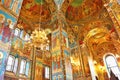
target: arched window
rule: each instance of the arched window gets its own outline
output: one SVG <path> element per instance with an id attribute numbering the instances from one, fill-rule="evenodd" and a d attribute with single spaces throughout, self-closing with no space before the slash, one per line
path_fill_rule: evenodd
<path id="1" fill-rule="evenodd" d="M 120 70 L 117 63 L 116 58 L 112 55 L 107 55 L 105 58 L 106 66 L 109 74 L 110 76 L 111 70 L 115 75 L 116 76 L 120 79 Z"/>
<path id="2" fill-rule="evenodd" d="M 13 71 L 14 65 L 15 57 L 11 55 L 9 55 L 6 67 L 7 72 L 8 71 Z"/>
<path id="3" fill-rule="evenodd" d="M 19 36 L 20 30 L 17 28 L 16 27 L 14 34 L 15 36 Z"/>
<path id="4" fill-rule="evenodd" d="M 22 59 L 20 65 L 20 69 L 19 73 L 21 74 L 25 74 L 26 62 L 26 60 Z"/>

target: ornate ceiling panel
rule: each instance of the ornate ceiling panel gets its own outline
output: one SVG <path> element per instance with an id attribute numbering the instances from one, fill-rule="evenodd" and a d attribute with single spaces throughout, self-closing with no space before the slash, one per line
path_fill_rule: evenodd
<path id="1" fill-rule="evenodd" d="M 41 20 L 45 27 L 44 28 L 49 26 L 51 27 L 50 23 L 52 19 L 52 17 L 54 14 L 57 8 L 54 2 L 54 0 L 24 0 L 22 6 L 20 15 L 20 19 L 19 19 L 18 23 L 22 21 L 21 20 L 27 24 L 28 26 L 26 27 L 25 25 L 25 29 L 26 31 L 28 27 L 29 30 L 32 30 L 37 27 L 40 25 L 38 25 L 39 23 L 39 17 L 41 17 Z M 88 17 L 92 16 L 92 15 L 97 13 L 102 7 L 103 5 L 102 0 L 89 0 L 91 1 L 85 0 L 65 0 L 63 4 L 61 9 L 63 13 L 63 14 L 65 17 L 68 24 L 71 24 L 72 21 L 72 24 L 76 24 L 76 21 L 81 20 Z M 24 29 L 24 26 L 23 27 Z"/>
<path id="2" fill-rule="evenodd" d="M 45 21 L 49 19 L 50 19 L 50 12 L 49 8 L 46 3 L 45 1 L 41 0 L 24 0 L 23 3 L 21 11 L 21 16 L 27 19 L 32 22 L 38 22 L 39 21 L 39 17 L 43 18 L 41 19 Z"/>
<path id="3" fill-rule="evenodd" d="M 94 14 L 98 12 L 102 7 L 103 3 L 102 4 L 102 0 L 88 0 L 90 1 L 86 0 L 74 0 L 68 7 L 66 11 L 66 18 L 71 21 L 77 21 L 89 16 Z"/>
<path id="4" fill-rule="evenodd" d="M 24 0 L 22 6 L 20 14 L 20 19 L 19 17 L 18 24 L 24 27 L 22 28 L 28 32 L 30 32 L 36 28 L 40 27 L 39 26 L 40 21 L 45 22 L 46 22 L 50 21 L 51 17 L 51 12 L 49 7 L 45 1 L 43 0 Z"/>

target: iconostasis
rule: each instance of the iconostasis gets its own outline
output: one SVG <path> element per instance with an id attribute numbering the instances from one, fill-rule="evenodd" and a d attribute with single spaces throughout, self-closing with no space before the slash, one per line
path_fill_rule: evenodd
<path id="1" fill-rule="evenodd" d="M 36 61 L 35 66 L 36 64 L 35 69 L 35 80 L 39 80 L 37 79 L 42 80 L 50 80 L 51 78 L 51 60 L 52 62 L 51 57 L 51 53 L 48 51 L 50 50 L 49 46 L 47 46 L 45 51 L 42 51 L 38 48 L 37 47 L 35 51 L 36 57 Z"/>

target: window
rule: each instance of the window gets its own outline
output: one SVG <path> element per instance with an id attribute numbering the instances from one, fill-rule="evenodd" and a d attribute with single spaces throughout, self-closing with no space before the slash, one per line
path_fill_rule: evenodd
<path id="1" fill-rule="evenodd" d="M 15 36 L 19 36 L 19 34 L 20 30 L 17 28 L 16 27 L 14 34 Z"/>
<path id="2" fill-rule="evenodd" d="M 18 58 L 16 58 L 15 61 L 13 72 L 16 73 L 17 72 L 18 62 Z"/>
<path id="3" fill-rule="evenodd" d="M 26 62 L 26 60 L 22 59 L 20 65 L 20 69 L 19 73 L 21 74 L 25 74 Z"/>
<path id="4" fill-rule="evenodd" d="M 50 51 L 48 50 L 50 50 L 50 46 L 48 44 L 46 47 L 46 50 Z"/>
<path id="5" fill-rule="evenodd" d="M 25 75 L 28 76 L 29 76 L 29 74 L 30 62 L 27 62 L 26 67 Z"/>
<path id="6" fill-rule="evenodd" d="M 53 80 L 57 80 L 57 78 L 58 77 L 54 76 Z"/>
<path id="7" fill-rule="evenodd" d="M 6 67 L 7 72 L 8 71 L 13 71 L 14 63 L 15 59 L 14 56 L 10 55 L 9 55 Z"/>
<path id="8" fill-rule="evenodd" d="M 28 41 L 30 38 L 29 34 L 26 34 L 25 37 L 25 41 Z"/>
<path id="9" fill-rule="evenodd" d="M 120 5 L 120 0 L 117 0 L 119 5 Z"/>
<path id="10" fill-rule="evenodd" d="M 105 57 L 105 59 L 106 65 L 110 76 L 110 72 L 112 71 L 120 80 L 120 69 L 119 68 L 115 57 L 111 55 L 109 55 Z"/>
<path id="11" fill-rule="evenodd" d="M 45 67 L 45 78 L 49 79 L 50 76 L 48 75 L 50 75 L 49 72 L 50 74 L 49 67 Z"/>
<path id="12" fill-rule="evenodd" d="M 61 78 L 60 74 L 59 76 L 58 74 L 58 80 L 62 79 Z"/>
<path id="13" fill-rule="evenodd" d="M 22 29 L 20 32 L 20 38 L 23 39 L 23 37 L 24 31 Z"/>

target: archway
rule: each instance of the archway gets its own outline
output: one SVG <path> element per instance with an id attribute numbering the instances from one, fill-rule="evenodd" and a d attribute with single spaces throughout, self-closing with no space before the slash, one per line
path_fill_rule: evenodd
<path id="1" fill-rule="evenodd" d="M 93 80 L 96 80 L 95 76 L 96 77 L 98 75 L 96 70 L 95 69 L 96 67 L 94 63 L 94 60 L 97 60 L 96 56 L 97 58 L 96 49 L 97 51 L 97 46 L 103 42 L 107 41 L 105 40 L 107 39 L 103 39 L 107 36 L 108 32 L 108 30 L 106 28 L 102 27 L 100 28 L 95 28 L 88 32 L 87 36 L 86 36 L 84 41 L 88 51 L 88 60 L 91 73 L 92 77 Z M 101 80 L 101 77 L 100 78 Z"/>
<path id="2" fill-rule="evenodd" d="M 118 63 L 116 59 L 116 58 L 113 53 L 107 53 L 104 57 L 104 63 L 106 66 L 107 73 L 109 78 L 112 76 L 111 73 L 112 71 L 114 75 L 120 79 L 120 69 L 118 65 Z"/>

